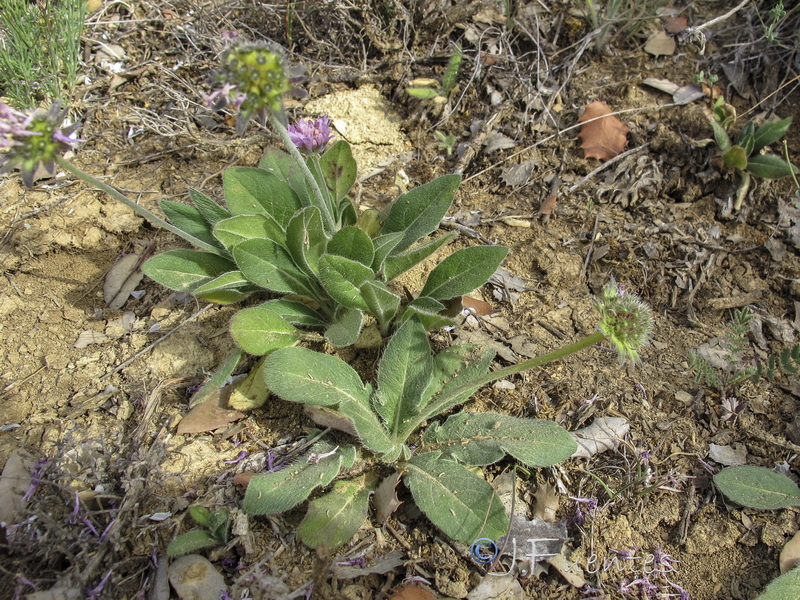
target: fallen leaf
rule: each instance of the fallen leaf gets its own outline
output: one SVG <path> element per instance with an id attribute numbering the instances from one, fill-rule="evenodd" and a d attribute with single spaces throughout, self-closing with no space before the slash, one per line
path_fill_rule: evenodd
<path id="1" fill-rule="evenodd" d="M 75 348 L 82 349 L 94 344 L 101 344 L 109 340 L 108 336 L 101 332 L 93 330 L 87 330 L 80 333 L 74 345 Z"/>
<path id="2" fill-rule="evenodd" d="M 391 595 L 387 597 L 387 600 L 437 600 L 437 596 L 427 589 L 413 584 L 409 584 L 395 590 Z"/>
<path id="3" fill-rule="evenodd" d="M 463 309 L 467 309 L 474 314 L 481 316 L 485 316 L 490 314 L 494 311 L 492 305 L 482 300 L 470 297 L 465 295 L 461 299 Z"/>
<path id="4" fill-rule="evenodd" d="M 234 476 L 233 481 L 234 485 L 238 485 L 243 486 L 246 488 L 252 478 L 256 473 L 249 471 L 248 472 L 238 473 Z"/>
<path id="5" fill-rule="evenodd" d="M 15 449 L 7 459 L 0 478 L 0 523 L 7 525 L 16 523 L 24 505 L 24 496 L 32 482 L 31 469 L 36 465 L 36 460 L 28 453 L 20 449 Z"/>
<path id="6" fill-rule="evenodd" d="M 688 28 L 688 18 L 681 16 L 676 16 L 674 17 L 670 16 L 663 19 L 664 30 L 668 33 L 672 34 L 676 34 L 681 32 Z"/>
<path id="7" fill-rule="evenodd" d="M 103 288 L 105 302 L 108 307 L 115 310 L 121 308 L 142 280 L 144 276 L 141 267 L 143 252 L 137 252 L 124 255 L 117 260 L 106 275 Z"/>
<path id="8" fill-rule="evenodd" d="M 304 405 L 303 410 L 305 415 L 311 419 L 314 423 L 323 427 L 329 427 L 349 434 L 355 437 L 359 437 L 352 422 L 346 417 L 335 410 L 324 406 L 308 405 Z"/>
<path id="9" fill-rule="evenodd" d="M 401 477 L 400 471 L 395 473 L 383 479 L 383 480 L 376 490 L 373 497 L 373 501 L 376 511 L 376 520 L 383 525 L 391 514 L 402 504 L 397 495 L 396 489 Z"/>
<path id="10" fill-rule="evenodd" d="M 645 44 L 644 51 L 654 56 L 670 56 L 674 54 L 676 49 L 676 43 L 674 38 L 664 31 L 656 31 L 655 33 L 651 34 Z"/>
<path id="11" fill-rule="evenodd" d="M 177 429 L 177 434 L 185 434 L 200 433 L 212 431 L 244 417 L 243 413 L 227 408 L 227 401 L 234 385 L 230 385 L 212 392 L 206 400 L 189 411 L 180 422 Z"/>
<path id="12" fill-rule="evenodd" d="M 536 501 L 533 512 L 534 518 L 539 518 L 547 522 L 557 522 L 556 516 L 559 506 L 559 495 L 556 487 L 549 483 L 545 483 L 539 485 L 534 495 Z"/>
<path id="13" fill-rule="evenodd" d="M 533 161 L 524 161 L 524 162 L 506 167 L 501 173 L 500 178 L 507 186 L 516 187 L 526 184 L 533 173 L 535 166 Z"/>
<path id="14" fill-rule="evenodd" d="M 590 458 L 596 454 L 617 448 L 620 444 L 623 436 L 627 434 L 630 428 L 628 420 L 622 417 L 598 417 L 587 427 L 570 433 L 579 445 L 577 450 L 571 458 Z"/>
<path id="15" fill-rule="evenodd" d="M 382 558 L 372 566 L 364 566 L 366 567 L 333 564 L 333 570 L 337 579 L 350 579 L 371 574 L 377 574 L 382 575 L 393 571 L 404 564 L 403 551 L 395 550 Z"/>
<path id="16" fill-rule="evenodd" d="M 781 574 L 788 572 L 800 563 L 800 530 L 794 534 L 794 535 L 784 546 L 780 553 L 779 562 L 780 570 Z"/>
<path id="17" fill-rule="evenodd" d="M 709 458 L 714 461 L 725 466 L 735 466 L 747 464 L 747 451 L 745 445 L 740 443 L 732 445 L 718 445 L 710 442 L 709 447 Z"/>
<path id="18" fill-rule="evenodd" d="M 587 583 L 581 567 L 574 562 L 568 562 L 563 553 L 548 558 L 547 562 L 556 569 L 565 581 L 575 588 L 581 588 Z"/>
<path id="19" fill-rule="evenodd" d="M 501 576 L 496 573 L 491 573 L 484 576 L 480 583 L 467 595 L 466 600 L 525 600 L 527 597 L 517 578 L 516 574 L 510 574 Z"/>
<path id="20" fill-rule="evenodd" d="M 614 116 L 610 116 L 612 111 L 610 107 L 601 101 L 594 101 L 584 107 L 584 111 L 578 121 L 584 123 L 579 134 L 582 141 L 581 147 L 584 151 L 585 158 L 596 158 L 605 161 L 615 157 L 623 151 L 627 142 L 627 134 L 631 130 Z"/>
<path id="21" fill-rule="evenodd" d="M 178 557 L 168 568 L 169 580 L 178 596 L 182 600 L 218 600 L 223 594 L 227 597 L 227 587 L 223 577 L 211 562 L 203 556 L 192 554 Z"/>
<path id="22" fill-rule="evenodd" d="M 504 134 L 494 131 L 487 136 L 484 142 L 485 147 L 484 149 L 484 153 L 489 154 L 502 149 L 509 149 L 516 146 L 517 142 Z"/>

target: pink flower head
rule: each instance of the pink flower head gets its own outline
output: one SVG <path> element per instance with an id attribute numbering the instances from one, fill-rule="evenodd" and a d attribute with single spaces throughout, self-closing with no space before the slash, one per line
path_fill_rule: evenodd
<path id="1" fill-rule="evenodd" d="M 330 119 L 326 116 L 324 116 L 312 121 L 311 119 L 299 119 L 295 125 L 288 126 L 288 132 L 292 141 L 298 149 L 305 151 L 309 153 L 322 151 L 327 143 L 333 138 L 330 128 Z"/>

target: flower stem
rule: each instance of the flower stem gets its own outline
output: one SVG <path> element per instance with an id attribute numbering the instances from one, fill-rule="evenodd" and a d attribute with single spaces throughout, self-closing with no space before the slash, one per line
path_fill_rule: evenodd
<path id="1" fill-rule="evenodd" d="M 574 343 L 570 344 L 552 352 L 512 365 L 496 370 L 455 388 L 436 400 L 435 404 L 424 407 L 421 415 L 408 423 L 404 429 L 397 435 L 396 439 L 404 441 L 425 421 L 437 416 L 443 411 L 453 406 L 454 401 L 467 392 L 473 392 L 484 385 L 511 375 L 553 362 L 605 340 L 606 336 L 601 332 L 595 332 Z"/>
<path id="2" fill-rule="evenodd" d="M 201 240 L 167 222 L 128 198 L 111 186 L 81 170 L 69 161 L 60 156 L 56 156 L 55 161 L 68 172 L 86 183 L 99 189 L 127 206 L 137 214 L 154 225 L 173 233 L 199 248 L 220 256 L 229 257 L 221 249 Z"/>
<path id="3" fill-rule="evenodd" d="M 281 138 L 282 141 L 289 153 L 297 162 L 305 178 L 309 185 L 324 219 L 326 224 L 326 229 L 332 234 L 335 230 L 335 222 L 331 213 L 330 208 L 316 179 L 308 167 L 304 158 L 292 141 L 286 128 L 276 115 L 270 112 L 269 117 L 271 123 Z"/>

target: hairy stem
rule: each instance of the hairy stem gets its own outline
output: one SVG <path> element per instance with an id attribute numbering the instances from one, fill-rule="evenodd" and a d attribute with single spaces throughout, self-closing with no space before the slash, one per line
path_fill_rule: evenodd
<path id="1" fill-rule="evenodd" d="M 223 257 L 228 257 L 227 253 L 212 245 L 202 240 L 197 238 L 162 219 L 128 198 L 113 187 L 86 173 L 67 160 L 60 156 L 56 156 L 55 161 L 65 170 L 84 182 L 101 190 L 130 208 L 138 215 L 155 225 L 177 235 L 197 247 Z"/>

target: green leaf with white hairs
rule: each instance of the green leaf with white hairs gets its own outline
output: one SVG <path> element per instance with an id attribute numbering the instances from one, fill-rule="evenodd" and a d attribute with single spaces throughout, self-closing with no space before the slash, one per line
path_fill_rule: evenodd
<path id="1" fill-rule="evenodd" d="M 374 272 L 378 273 L 382 271 L 385 260 L 403 238 L 403 232 L 396 232 L 388 234 L 382 234 L 373 239 L 374 252 L 374 256 L 372 264 L 372 268 Z"/>
<path id="2" fill-rule="evenodd" d="M 224 251 L 226 250 L 213 235 L 211 226 L 206 220 L 197 208 L 183 204 L 166 200 L 161 200 L 160 207 L 171 223 L 178 228 L 192 236 Z"/>
<path id="3" fill-rule="evenodd" d="M 339 140 L 326 150 L 319 160 L 321 171 L 327 186 L 337 203 L 346 197 L 355 182 L 357 174 L 357 167 L 349 144 L 343 140 Z"/>
<path id="4" fill-rule="evenodd" d="M 236 270 L 225 273 L 214 279 L 196 288 L 193 294 L 202 299 L 220 304 L 231 304 L 242 300 L 252 293 L 258 290 L 243 275 L 240 271 Z"/>
<path id="5" fill-rule="evenodd" d="M 423 412 L 428 418 L 432 418 L 464 402 L 479 389 L 480 385 L 468 386 L 469 382 L 484 376 L 488 373 L 491 362 L 495 355 L 495 351 L 489 347 L 470 344 L 463 344 L 448 347 L 434 356 L 434 369 L 431 381 L 423 394 L 422 400 L 424 407 Z M 467 385 L 467 387 L 453 397 L 452 393 Z M 430 406 L 440 406 L 439 410 L 431 411 Z"/>
<path id="6" fill-rule="evenodd" d="M 297 325 L 316 327 L 326 326 L 327 322 L 324 316 L 311 307 L 303 303 L 282 298 L 265 302 L 261 306 L 278 314 L 288 322 Z"/>
<path id="7" fill-rule="evenodd" d="M 740 505 L 758 509 L 777 509 L 795 506 L 800 506 L 800 488 L 788 477 L 763 467 L 751 466 L 734 466 L 722 470 L 714 476 L 714 483 L 725 496 Z"/>
<path id="8" fill-rule="evenodd" d="M 753 152 L 757 152 L 763 148 L 781 139 L 786 133 L 792 122 L 792 116 L 781 120 L 767 122 L 761 125 L 754 133 L 754 141 Z"/>
<path id="9" fill-rule="evenodd" d="M 353 202 L 349 198 L 345 198 L 338 204 L 338 219 L 342 227 L 353 225 L 357 223 L 359 215 Z"/>
<path id="10" fill-rule="evenodd" d="M 356 534 L 367 519 L 369 498 L 376 486 L 376 477 L 365 474 L 353 479 L 336 482 L 330 492 L 310 502 L 307 513 L 297 529 L 298 536 L 305 545 L 314 548 L 324 544 L 326 548 L 333 550 L 345 544 Z"/>
<path id="11" fill-rule="evenodd" d="M 796 174 L 800 172 L 795 166 L 788 163 L 783 159 L 776 155 L 765 154 L 752 156 L 749 159 L 746 166 L 746 170 L 756 176 L 767 179 L 775 179 L 790 176 L 793 172 Z"/>
<path id="12" fill-rule="evenodd" d="M 260 355 L 265 355 L 280 348 L 285 348 L 294 344 L 304 337 L 303 333 L 278 314 L 262 306 L 256 306 L 243 309 L 237 312 L 231 320 L 230 329 L 233 339 L 242 349 L 251 354 Z"/>
<path id="13" fill-rule="evenodd" d="M 319 280 L 326 292 L 336 301 L 343 306 L 364 311 L 369 310 L 366 302 L 362 296 L 360 290 L 364 283 L 375 278 L 373 271 L 368 267 L 359 262 L 337 255 L 324 254 L 319 261 Z"/>
<path id="14" fill-rule="evenodd" d="M 778 577 L 768 584 L 763 593 L 758 596 L 755 600 L 795 600 L 800 597 L 800 566 L 795 566 L 794 568 Z"/>
<path id="15" fill-rule="evenodd" d="M 265 515 L 283 513 L 306 499 L 316 488 L 328 485 L 339 473 L 342 468 L 349 468 L 355 460 L 355 448 L 351 446 L 338 447 L 328 441 L 319 441 L 312 446 L 309 453 L 304 455 L 294 463 L 279 471 L 253 476 L 248 485 L 244 499 L 243 510 L 250 515 Z"/>
<path id="16" fill-rule="evenodd" d="M 300 347 L 291 347 L 278 350 L 267 357 L 262 370 L 267 387 L 275 394 L 288 401 L 311 405 L 334 406 L 348 402 L 368 404 L 372 387 L 363 383 L 357 372 L 344 361 L 335 356 L 319 353 Z"/>
<path id="17" fill-rule="evenodd" d="M 469 544 L 480 538 L 499 539 L 508 530 L 508 518 L 502 503 L 492 487 L 487 481 L 464 466 L 438 452 L 429 452 L 412 457 L 405 465 L 406 470 L 404 480 L 413 495 L 416 504 L 436 526 L 453 539 Z"/>
<path id="18" fill-rule="evenodd" d="M 401 299 L 399 295 L 388 289 L 386 285 L 379 281 L 371 280 L 364 283 L 360 289 L 360 294 L 364 299 L 368 307 L 370 312 L 376 319 L 383 335 L 388 334 L 388 325 L 399 309 Z"/>
<path id="19" fill-rule="evenodd" d="M 307 275 L 297 267 L 286 249 L 273 241 L 264 239 L 249 239 L 241 242 L 234 247 L 233 252 L 237 264 L 242 273 L 252 282 L 261 287 L 275 292 L 292 293 L 314 297 L 314 286 L 309 280 Z"/>
<path id="20" fill-rule="evenodd" d="M 400 320 L 403 322 L 415 315 L 422 323 L 427 330 L 431 330 L 441 327 L 457 325 L 455 320 L 443 314 L 446 308 L 444 304 L 432 298 L 421 296 L 407 304 Z"/>
<path id="21" fill-rule="evenodd" d="M 405 252 L 398 254 L 390 254 L 385 260 L 383 264 L 383 270 L 385 281 L 390 282 L 401 274 L 412 268 L 433 254 L 442 247 L 451 242 L 459 236 L 456 232 L 451 232 L 419 245 Z"/>
<path id="22" fill-rule="evenodd" d="M 285 230 L 270 216 L 263 214 L 255 214 L 251 215 L 240 215 L 228 218 L 217 222 L 213 229 L 214 236 L 231 252 L 238 243 L 250 239 L 267 239 L 281 245 L 285 245 L 286 239 Z"/>
<path id="23" fill-rule="evenodd" d="M 266 170 L 288 184 L 298 197 L 302 206 L 307 206 L 311 205 L 308 188 L 303 174 L 295 159 L 285 151 L 274 149 L 267 149 L 259 163 L 259 168 Z"/>
<path id="24" fill-rule="evenodd" d="M 438 300 L 444 300 L 464 295 L 485 284 L 498 268 L 508 252 L 508 248 L 501 246 L 477 246 L 459 250 L 445 259 L 430 273 L 420 296 L 428 296 Z"/>
<path id="25" fill-rule="evenodd" d="M 372 240 L 362 229 L 354 226 L 349 226 L 341 229 L 334 234 L 328 243 L 327 248 L 327 254 L 340 256 L 360 263 L 367 267 L 371 267 L 374 258 L 375 252 Z"/>
<path id="26" fill-rule="evenodd" d="M 357 340 L 361 332 L 363 324 L 363 314 L 361 310 L 341 307 L 336 312 L 334 318 L 324 333 L 325 339 L 331 344 L 336 347 L 344 347 L 353 345 Z"/>
<path id="27" fill-rule="evenodd" d="M 383 419 L 391 433 L 396 436 L 411 419 L 418 414 L 423 393 L 430 383 L 433 369 L 433 359 L 429 342 L 424 328 L 418 319 L 410 319 L 403 323 L 390 339 L 379 362 L 377 380 L 377 391 L 374 398 L 375 409 Z"/>
<path id="28" fill-rule="evenodd" d="M 396 460 L 401 450 L 401 445 L 392 438 L 374 411 L 370 400 L 343 401 L 336 409 L 336 413 L 345 417 L 352 425 L 361 444 L 369 450 L 382 456 L 382 460 L 389 462 Z"/>
<path id="29" fill-rule="evenodd" d="M 189 188 L 189 194 L 193 203 L 206 221 L 213 226 L 218 222 L 227 218 L 231 217 L 231 213 L 223 207 L 218 204 L 212 199 L 201 192 L 193 188 Z"/>
<path id="30" fill-rule="evenodd" d="M 577 448 L 575 440 L 563 427 L 550 420 L 520 418 L 491 412 L 474 414 L 462 412 L 448 418 L 442 426 L 433 425 L 426 430 L 423 440 L 426 449 L 438 450 L 468 465 L 483 466 L 493 464 L 509 454 L 527 466 L 534 468 L 548 467 L 568 459 L 573 455 Z"/>
<path id="31" fill-rule="evenodd" d="M 179 249 L 165 252 L 147 260 L 142 266 L 142 271 L 149 277 L 158 283 L 172 290 L 187 293 L 193 293 L 195 289 L 209 282 L 225 273 L 236 270 L 236 265 L 225 258 L 207 252 L 185 249 Z"/>
<path id="32" fill-rule="evenodd" d="M 750 143 L 752 152 L 752 143 L 754 143 L 755 125 L 754 121 L 750 120 L 744 125 L 736 137 L 736 144 L 745 147 L 748 145 L 747 138 L 753 138 L 753 142 Z"/>
<path id="33" fill-rule="evenodd" d="M 309 206 L 297 212 L 290 220 L 286 230 L 286 247 L 295 263 L 309 275 L 316 275 L 319 270 L 319 259 L 326 249 L 327 239 L 320 210 L 315 206 Z"/>
<path id="34" fill-rule="evenodd" d="M 711 124 L 717 146 L 724 152 L 728 151 L 732 145 L 730 138 L 724 128 L 718 123 L 716 119 L 709 115 L 709 122 Z"/>
<path id="35" fill-rule="evenodd" d="M 216 546 L 221 545 L 223 542 L 205 530 L 196 529 L 180 535 L 170 542 L 167 548 L 167 556 L 172 557 L 180 556 L 197 552 L 199 550 Z"/>
<path id="36" fill-rule="evenodd" d="M 252 214 L 262 213 L 271 216 L 285 229 L 291 217 L 301 206 L 298 196 L 289 185 L 270 172 L 263 169 L 250 167 L 234 167 L 225 170 L 223 174 L 223 186 L 226 204 L 233 215 Z"/>
<path id="37" fill-rule="evenodd" d="M 397 232 L 403 232 L 404 236 L 400 243 L 395 247 L 395 252 L 401 252 L 411 246 L 419 240 L 437 229 L 442 219 L 452 204 L 454 194 L 461 181 L 461 175 L 452 174 L 442 176 L 432 181 L 414 188 L 401 196 L 392 204 L 381 232 L 383 234 Z"/>

